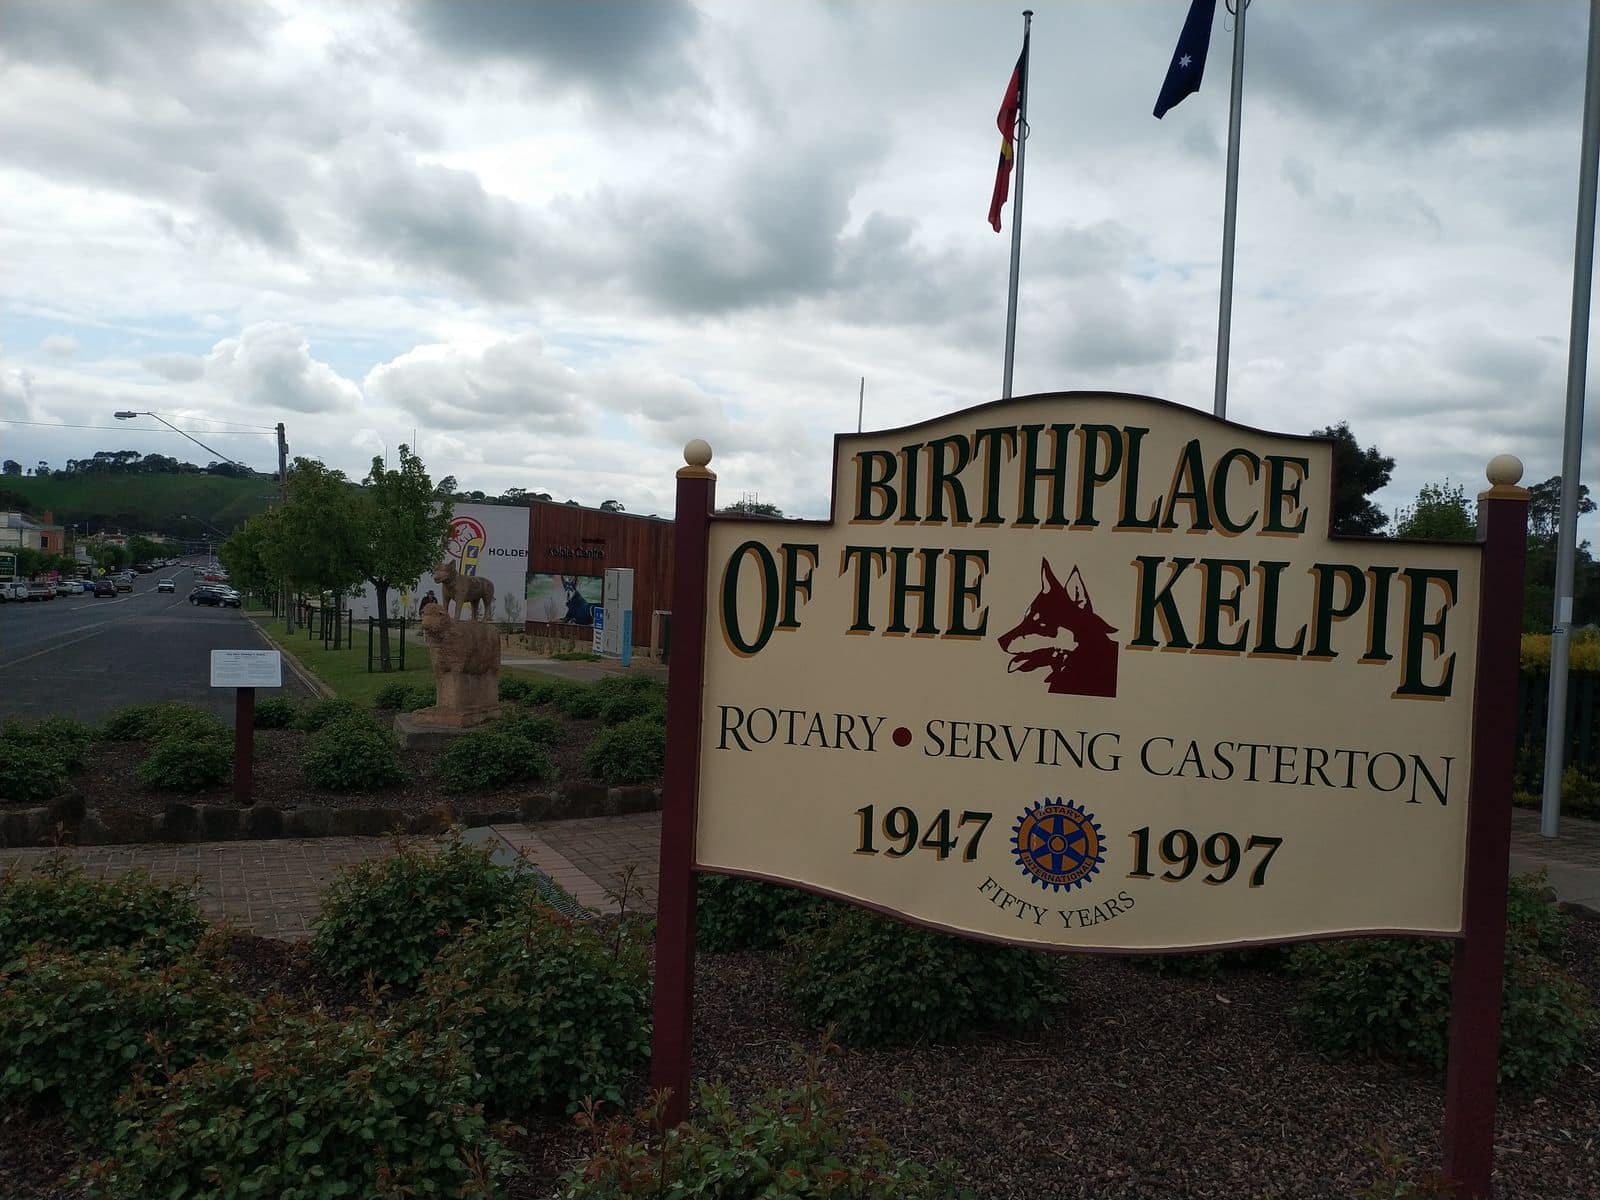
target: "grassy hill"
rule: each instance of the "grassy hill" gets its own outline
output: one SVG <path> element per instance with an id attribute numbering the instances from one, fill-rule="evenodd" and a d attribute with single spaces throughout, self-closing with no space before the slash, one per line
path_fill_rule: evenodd
<path id="1" fill-rule="evenodd" d="M 105 527 L 130 532 L 157 532 L 200 537 L 206 532 L 201 521 L 227 533 L 267 506 L 278 490 L 275 482 L 263 479 L 240 479 L 201 474 L 117 474 L 76 475 L 44 478 L 7 476 L 0 479 L 0 490 L 23 496 L 26 509 L 35 516 L 51 510 L 59 524 L 85 524 L 96 533 Z"/>

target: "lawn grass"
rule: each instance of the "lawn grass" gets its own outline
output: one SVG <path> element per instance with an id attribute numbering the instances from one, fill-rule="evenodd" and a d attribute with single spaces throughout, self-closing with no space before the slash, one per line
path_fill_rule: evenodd
<path id="1" fill-rule="evenodd" d="M 366 630 L 358 625 L 353 648 L 327 649 L 318 637 L 308 639 L 302 630 L 292 635 L 285 634 L 282 622 L 263 610 L 246 613 L 276 645 L 293 655 L 306 668 L 339 696 L 369 707 L 379 690 L 389 683 L 398 681 L 417 686 L 426 686 L 434 682 L 429 652 L 417 636 L 417 629 L 408 630 L 406 649 L 406 671 L 399 671 L 399 629 L 391 629 L 391 655 L 396 668 L 387 674 L 377 670 L 377 631 L 373 633 L 374 672 L 367 672 Z"/>

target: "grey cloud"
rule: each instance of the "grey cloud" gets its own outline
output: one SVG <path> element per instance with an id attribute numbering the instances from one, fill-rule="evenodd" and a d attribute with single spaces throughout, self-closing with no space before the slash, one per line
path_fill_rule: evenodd
<path id="1" fill-rule="evenodd" d="M 1250 21 L 1246 91 L 1259 86 L 1322 121 L 1335 122 L 1362 139 L 1378 135 L 1435 142 L 1469 130 L 1518 132 L 1543 121 L 1573 122 L 1581 102 L 1585 32 L 1582 5 L 1538 6 L 1539 20 L 1528 19 L 1533 6 L 1522 3 L 1455 6 L 1385 0 L 1380 3 L 1302 6 Z M 1212 57 L 1226 73 L 1226 57 Z"/>
<path id="2" fill-rule="evenodd" d="M 266 181 L 234 174 L 213 176 L 202 189 L 207 208 L 233 229 L 274 249 L 291 252 L 299 246 L 299 238 L 285 206 L 278 198 L 278 189 L 270 187 Z"/>
<path id="3" fill-rule="evenodd" d="M 203 378 L 206 368 L 205 359 L 201 357 L 175 353 L 158 355 L 145 358 L 141 365 L 148 371 L 172 382 L 190 382 Z"/>
<path id="4" fill-rule="evenodd" d="M 683 0 L 651 0 L 650 4 L 622 0 L 586 0 L 582 3 L 544 3 L 521 0 L 474 0 L 468 4 L 442 0 L 418 0 L 411 6 L 415 28 L 435 45 L 462 58 L 523 60 L 536 65 L 541 77 L 566 85 L 588 86 L 611 97 L 669 91 L 695 82 L 697 78 L 687 49 L 701 22 L 693 6 Z"/>
<path id="5" fill-rule="evenodd" d="M 283 409 L 305 413 L 331 413 L 354 409 L 361 397 L 357 386 L 311 355 L 309 343 L 297 329 L 281 323 L 264 322 L 247 327 L 238 337 L 219 341 L 205 359 L 205 378 L 242 406 L 266 410 Z"/>
<path id="6" fill-rule="evenodd" d="M 275 9 L 260 3 L 243 4 L 225 0 L 139 0 L 135 10 L 126 0 L 7 0 L 4 9 L 0 56 L 59 64 L 101 80 L 125 76 L 166 77 L 176 65 L 202 55 L 208 47 L 219 44 L 238 46 L 257 42 L 265 28 L 279 20 Z"/>
<path id="7" fill-rule="evenodd" d="M 416 161 L 387 140 L 374 141 L 343 157 L 337 170 L 338 201 L 362 241 L 400 263 L 414 265 L 465 283 L 486 295 L 504 298 L 524 296 L 548 280 L 544 276 L 558 267 L 556 254 L 546 249 L 529 216 L 514 202 L 489 194 L 474 173 Z"/>
<path id="8" fill-rule="evenodd" d="M 481 430 L 512 422 L 522 432 L 569 433 L 581 431 L 587 425 L 581 383 L 573 371 L 545 355 L 542 342 L 536 335 L 523 335 L 477 349 L 440 345 L 421 346 L 375 368 L 367 376 L 363 386 L 369 400 L 394 405 L 439 428 Z"/>
<path id="9" fill-rule="evenodd" d="M 42 340 L 41 349 L 52 356 L 59 358 L 70 358 L 74 356 L 79 348 L 79 342 L 74 338 L 67 335 L 49 335 Z"/>

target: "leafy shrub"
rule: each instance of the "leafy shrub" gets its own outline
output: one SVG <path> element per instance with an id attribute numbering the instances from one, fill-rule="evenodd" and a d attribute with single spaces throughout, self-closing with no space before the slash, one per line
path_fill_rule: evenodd
<path id="1" fill-rule="evenodd" d="M 77 770 L 83 765 L 88 747 L 95 739 L 95 731 L 87 723 L 64 717 L 47 717 L 31 723 L 13 719 L 0 726 L 0 757 L 12 752 L 20 746 L 44 751 L 56 757 L 67 771 Z"/>
<path id="2" fill-rule="evenodd" d="M 706 875 L 698 880 L 696 945 L 709 952 L 772 949 L 805 929 L 814 916 L 829 909 L 829 902 L 791 887 L 728 876 Z"/>
<path id="3" fill-rule="evenodd" d="M 399 756 L 397 741 L 392 731 L 381 728 L 363 716 L 346 714 L 343 718 L 331 719 L 313 735 L 301 759 L 302 775 L 312 786 L 334 791 L 365 791 L 381 789 L 404 781 L 406 773 Z"/>
<path id="4" fill-rule="evenodd" d="M 449 792 L 462 792 L 518 781 L 547 779 L 555 774 L 555 765 L 547 750 L 511 732 L 499 730 L 487 730 L 468 734 L 456 740 L 439 758 L 437 769 L 442 788 Z"/>
<path id="5" fill-rule="evenodd" d="M 819 1082 L 814 1061 L 803 1082 L 794 1088 L 769 1090 L 740 1114 L 723 1085 L 701 1085 L 702 1116 L 662 1132 L 662 1105 L 640 1110 L 631 1120 L 600 1121 L 591 1107 L 579 1115 L 578 1124 L 591 1140 L 587 1158 L 561 1178 L 561 1200 L 617 1200 L 637 1196 L 735 1198 L 795 1196 L 830 1200 L 894 1198 L 901 1200 L 955 1200 L 973 1193 L 959 1191 L 918 1163 L 894 1158 L 888 1145 L 869 1131 L 863 1139 L 852 1136 L 854 1121 L 833 1089 Z"/>
<path id="6" fill-rule="evenodd" d="M 493 728 L 503 731 L 532 745 L 547 749 L 556 745 L 565 737 L 566 726 L 556 717 L 528 713 L 502 718 Z"/>
<path id="7" fill-rule="evenodd" d="M 833 1026 L 841 1043 L 866 1045 L 945 1040 L 984 1027 L 1025 1027 L 1046 1024 L 1055 1005 L 1062 999 L 1058 960 L 1038 952 L 986 944 L 926 930 L 852 907 L 841 906 L 830 920 L 819 922 L 792 943 L 794 955 L 787 977 L 788 995 L 802 1016 L 817 1027 Z"/>
<path id="8" fill-rule="evenodd" d="M 183 958 L 163 967 L 145 967 L 132 952 L 105 949 L 78 957 L 41 951 L 8 962 L 0 974 L 0 1097 L 62 1110 L 81 1132 L 103 1135 L 113 1099 L 139 1075 L 179 1069 L 205 1055 L 220 1053 L 247 1023 L 254 1010 L 250 1001 L 217 985 L 213 969 L 194 958 Z"/>
<path id="9" fill-rule="evenodd" d="M 232 735 L 229 727 L 211 712 L 195 705 L 173 702 L 133 705 L 120 710 L 109 718 L 102 730 L 102 736 L 110 740 L 149 740 L 179 734 L 200 738 L 224 738 Z"/>
<path id="10" fill-rule="evenodd" d="M 1291 954 L 1291 969 L 1302 978 L 1302 1001 L 1293 1011 L 1313 1044 L 1333 1058 L 1374 1053 L 1390 1055 L 1435 1070 L 1443 1070 L 1447 1052 L 1452 944 L 1435 939 L 1363 939 L 1302 945 Z M 1508 927 L 1501 1018 L 1500 1082 L 1534 1088 L 1549 1086 L 1581 1052 L 1591 1013 L 1586 990 L 1540 954 L 1559 948 L 1563 919 L 1543 893 L 1543 878 L 1535 875 L 1514 880 L 1508 899 Z"/>
<path id="11" fill-rule="evenodd" d="M 433 706 L 436 702 L 436 688 L 431 685 L 425 687 L 421 686 L 414 686 L 409 688 L 402 706 L 404 712 L 413 712 Z"/>
<path id="12" fill-rule="evenodd" d="M 254 720 L 257 728 L 266 729 L 282 729 L 295 727 L 299 713 L 299 706 L 287 697 L 277 696 L 269 696 L 257 701 L 254 708 Z"/>
<path id="13" fill-rule="evenodd" d="M 180 733 L 162 737 L 154 743 L 136 769 L 137 776 L 143 786 L 152 790 L 179 792 L 196 792 L 227 782 L 232 778 L 234 751 L 231 742 Z"/>
<path id="14" fill-rule="evenodd" d="M 664 768 L 666 733 L 664 724 L 650 716 L 642 716 L 599 731 L 585 751 L 583 761 L 584 769 L 591 776 L 616 785 L 646 782 L 659 778 Z"/>
<path id="15" fill-rule="evenodd" d="M 1560 953 L 1569 919 L 1559 909 L 1548 894 L 1547 873 L 1542 869 L 1538 872 L 1512 877 L 1508 883 L 1507 913 L 1508 937 L 1518 940 L 1527 948 L 1552 959 Z"/>
<path id="16" fill-rule="evenodd" d="M 112 880 L 91 879 L 70 857 L 60 853 L 45 860 L 31 877 L 0 876 L 0 963 L 15 957 L 28 947 L 45 944 L 73 954 L 109 948 L 136 949 L 145 961 L 163 962 L 193 951 L 206 927 L 194 886 L 177 884 L 157 885 L 142 868 Z"/>
<path id="17" fill-rule="evenodd" d="M 318 701 L 299 709 L 295 727 L 306 732 L 318 732 L 330 725 L 349 722 L 370 723 L 367 711 L 348 698 L 335 697 Z"/>
<path id="18" fill-rule="evenodd" d="M 372 707 L 376 709 L 397 711 L 402 709 L 411 689 L 410 685 L 402 681 L 390 681 L 379 688 L 372 701 Z"/>
<path id="19" fill-rule="evenodd" d="M 601 707 L 606 694 L 593 686 L 568 681 L 566 686 L 559 691 L 553 701 L 556 707 L 567 716 L 574 719 L 594 719 L 600 717 Z"/>
<path id="20" fill-rule="evenodd" d="M 619 1104 L 624 1083 L 648 1055 L 650 995 L 645 955 L 630 926 L 617 929 L 613 943 L 591 922 L 575 922 L 544 907 L 533 907 L 492 924 L 476 925 L 443 951 L 410 1005 L 406 1020 L 430 1031 L 451 1030 L 462 1037 L 476 1067 L 478 1094 L 492 1112 L 513 1113 L 562 1106 L 572 1110 L 587 1096 Z"/>
<path id="21" fill-rule="evenodd" d="M 385 1025 L 315 1014 L 286 1016 L 258 1028 L 256 1038 L 225 1055 L 195 1064 L 164 1085 L 119 1103 L 114 1153 L 82 1172 L 88 1195 L 103 1200 L 132 1200 L 160 1196 L 231 1200 L 235 1197 L 489 1197 L 514 1165 L 469 1097 L 469 1078 L 460 1051 L 448 1043 L 400 1033 Z"/>
<path id="22" fill-rule="evenodd" d="M 52 750 L 44 746 L 0 740 L 0 799 L 17 802 L 45 802 L 58 794 L 67 786 L 67 768 L 61 758 Z"/>
<path id="23" fill-rule="evenodd" d="M 523 702 L 535 705 L 557 704 L 560 697 L 570 690 L 582 686 L 571 681 L 551 676 L 540 675 L 526 681 L 527 691 Z"/>
<path id="24" fill-rule="evenodd" d="M 506 675 L 501 675 L 498 681 L 498 699 L 504 702 L 524 702 L 528 700 L 531 689 L 529 682 L 518 676 Z"/>
<path id="25" fill-rule="evenodd" d="M 664 725 L 666 718 L 666 696 L 664 687 L 652 680 L 643 677 L 643 686 L 617 687 L 603 691 L 599 716 L 606 725 L 617 725 L 638 717 L 647 715 Z M 626 677 L 631 683 L 634 677 Z"/>
<path id="26" fill-rule="evenodd" d="M 456 840 L 438 850 L 402 843 L 389 859 L 363 862 L 343 873 L 327 891 L 311 947 L 314 955 L 329 972 L 343 980 L 360 980 L 369 973 L 380 983 L 408 985 L 419 979 L 448 940 L 470 922 L 486 920 L 538 903 L 532 873 L 496 866 L 489 852 Z"/>

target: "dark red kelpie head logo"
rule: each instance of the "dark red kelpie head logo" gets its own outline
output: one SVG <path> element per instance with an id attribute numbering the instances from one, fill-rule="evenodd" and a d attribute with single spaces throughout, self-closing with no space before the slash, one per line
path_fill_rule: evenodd
<path id="1" fill-rule="evenodd" d="M 1096 615 L 1079 571 L 1075 565 L 1064 585 L 1056 578 L 1047 560 L 1041 559 L 1041 589 L 1018 624 L 998 638 L 999 648 L 1010 655 L 1009 672 L 1047 671 L 1046 682 L 1049 693 L 1113 697 L 1116 693 L 1119 645 L 1109 636 L 1116 631 Z"/>

